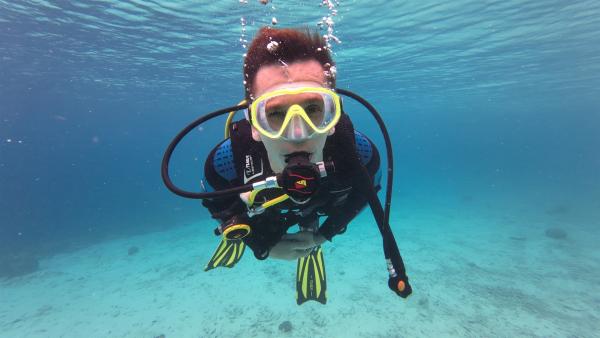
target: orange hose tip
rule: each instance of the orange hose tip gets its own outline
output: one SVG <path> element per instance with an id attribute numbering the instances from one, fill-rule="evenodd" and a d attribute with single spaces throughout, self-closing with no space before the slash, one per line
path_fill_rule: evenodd
<path id="1" fill-rule="evenodd" d="M 400 280 L 397 285 L 397 287 L 398 291 L 403 292 L 405 290 L 406 286 L 405 282 L 401 280 Z"/>

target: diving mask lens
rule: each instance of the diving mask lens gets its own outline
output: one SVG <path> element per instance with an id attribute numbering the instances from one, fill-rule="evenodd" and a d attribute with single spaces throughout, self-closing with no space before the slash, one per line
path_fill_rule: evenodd
<path id="1" fill-rule="evenodd" d="M 339 119 L 341 112 L 340 100 L 338 95 L 330 89 L 317 87 L 318 88 L 305 88 L 283 89 L 277 90 L 263 95 L 253 102 L 251 107 L 252 121 L 253 125 L 263 134 L 272 138 L 280 138 L 290 123 L 296 125 L 299 119 L 303 120 L 306 125 L 312 130 L 309 134 L 318 133 L 326 133 L 336 124 Z"/>

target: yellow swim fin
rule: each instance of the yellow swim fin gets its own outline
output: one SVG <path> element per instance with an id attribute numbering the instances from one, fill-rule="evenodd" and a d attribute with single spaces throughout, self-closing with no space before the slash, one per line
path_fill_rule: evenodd
<path id="1" fill-rule="evenodd" d="M 320 246 L 314 248 L 308 256 L 299 258 L 297 266 L 297 278 L 296 282 L 297 298 L 297 304 L 300 305 L 309 300 L 314 300 L 326 305 L 326 288 L 327 290 L 325 268 L 322 250 Z"/>
<path id="2" fill-rule="evenodd" d="M 207 264 L 204 270 L 207 271 L 219 267 L 225 267 L 232 268 L 241 258 L 244 252 L 246 246 L 241 239 L 234 239 L 228 240 L 223 237 L 220 243 L 209 262 Z"/>

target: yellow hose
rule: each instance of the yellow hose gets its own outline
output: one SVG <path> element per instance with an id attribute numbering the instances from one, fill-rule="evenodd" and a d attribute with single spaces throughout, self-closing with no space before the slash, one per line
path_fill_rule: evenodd
<path id="1" fill-rule="evenodd" d="M 265 209 L 282 202 L 288 199 L 290 195 L 284 194 L 283 195 L 268 201 L 262 204 L 262 207 Z"/>
<path id="2" fill-rule="evenodd" d="M 225 128 L 224 132 L 225 138 L 228 138 L 230 136 L 229 133 L 229 127 L 233 118 L 237 111 L 230 111 L 229 114 L 225 123 Z M 244 99 L 237 104 L 238 106 L 243 104 L 246 103 L 246 100 Z"/>

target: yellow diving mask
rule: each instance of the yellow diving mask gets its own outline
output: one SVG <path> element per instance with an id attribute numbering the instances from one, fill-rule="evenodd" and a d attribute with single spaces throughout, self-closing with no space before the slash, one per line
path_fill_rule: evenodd
<path id="1" fill-rule="evenodd" d="M 264 94 L 252 102 L 250 109 L 251 123 L 261 134 L 274 139 L 282 138 L 292 140 L 296 140 L 309 138 L 315 134 L 323 134 L 329 132 L 339 120 L 341 113 L 341 104 L 340 97 L 333 90 L 322 87 L 294 87 L 278 89 Z"/>

